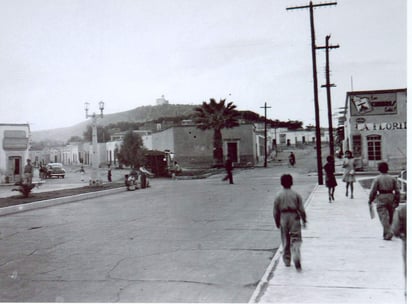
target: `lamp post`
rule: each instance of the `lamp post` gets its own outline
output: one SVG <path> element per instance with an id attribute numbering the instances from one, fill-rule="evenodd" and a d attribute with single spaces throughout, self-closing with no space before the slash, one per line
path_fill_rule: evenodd
<path id="1" fill-rule="evenodd" d="M 98 166 L 99 168 L 98 160 L 97 147 L 98 149 L 97 140 L 97 119 L 98 117 L 103 118 L 104 103 L 105 102 L 101 101 L 99 103 L 100 115 L 99 115 L 94 112 L 90 116 L 89 112 L 88 114 L 90 103 L 86 102 L 85 105 L 85 109 L 86 119 L 88 118 L 92 118 L 92 144 L 93 148 L 92 157 L 92 172 L 91 176 L 90 185 L 98 185 L 102 184 L 102 182 L 97 176 Z"/>

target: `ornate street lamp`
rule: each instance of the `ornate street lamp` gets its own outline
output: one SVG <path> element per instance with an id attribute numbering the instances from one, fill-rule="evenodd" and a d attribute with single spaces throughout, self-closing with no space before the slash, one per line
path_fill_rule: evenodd
<path id="1" fill-rule="evenodd" d="M 102 180 L 98 178 L 97 173 L 99 165 L 99 162 L 97 150 L 98 145 L 97 140 L 97 119 L 98 117 L 103 118 L 104 103 L 105 102 L 101 101 L 99 103 L 100 115 L 97 115 L 94 111 L 92 115 L 88 114 L 90 103 L 86 102 L 85 103 L 85 109 L 86 119 L 88 118 L 92 118 L 92 144 L 93 148 L 92 161 L 92 172 L 91 179 L 89 184 L 92 185 L 100 185 L 102 184 Z"/>

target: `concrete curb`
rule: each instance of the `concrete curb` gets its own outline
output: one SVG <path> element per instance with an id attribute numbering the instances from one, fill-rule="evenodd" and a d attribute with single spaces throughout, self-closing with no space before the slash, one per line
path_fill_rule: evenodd
<path id="1" fill-rule="evenodd" d="M 0 216 L 22 212 L 42 208 L 68 203 L 79 201 L 86 199 L 99 197 L 103 196 L 122 192 L 126 191 L 124 186 L 118 188 L 98 191 L 75 195 L 39 201 L 23 204 L 11 206 L 0 208 Z"/>
<path id="2" fill-rule="evenodd" d="M 267 287 L 268 287 L 268 283 L 272 277 L 274 272 L 275 271 L 281 257 L 282 257 L 282 254 L 283 248 L 281 243 L 265 272 L 262 278 L 259 282 L 257 286 L 248 303 L 259 303 L 259 301 L 261 297 L 264 293 Z M 320 187 L 317 183 L 307 199 L 304 204 L 305 210 L 312 200 L 313 197 L 316 190 Z"/>

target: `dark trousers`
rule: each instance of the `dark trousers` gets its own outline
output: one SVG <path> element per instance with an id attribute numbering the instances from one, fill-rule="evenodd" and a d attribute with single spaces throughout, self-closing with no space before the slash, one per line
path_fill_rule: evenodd
<path id="1" fill-rule="evenodd" d="M 232 172 L 233 171 L 229 170 L 228 169 L 227 174 L 223 179 L 223 181 L 225 181 L 229 179 L 230 184 L 233 184 L 233 177 Z"/>

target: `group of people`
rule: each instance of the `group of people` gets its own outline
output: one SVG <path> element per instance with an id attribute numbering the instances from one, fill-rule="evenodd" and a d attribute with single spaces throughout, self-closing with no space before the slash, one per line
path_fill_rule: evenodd
<path id="1" fill-rule="evenodd" d="M 293 180 L 291 174 L 283 174 L 280 181 L 283 188 L 276 196 L 274 202 L 273 215 L 276 226 L 280 230 L 283 247 L 283 259 L 285 266 L 290 267 L 292 258 L 297 271 L 301 271 L 301 265 L 300 248 L 302 240 L 301 232 L 301 228 L 306 226 L 306 215 L 300 194 L 292 190 Z M 373 181 L 368 200 L 369 207 L 371 211 L 375 202 L 378 215 L 383 228 L 383 240 L 391 240 L 394 235 L 401 238 L 403 242 L 403 247 L 404 269 L 406 274 L 406 204 L 398 208 L 400 200 L 400 192 L 396 178 L 388 174 L 389 168 L 388 163 L 382 161 L 378 166 L 379 174 Z M 343 163 L 343 172 L 342 181 L 346 184 L 345 195 L 353 200 L 353 185 L 355 181 L 355 166 L 353 156 L 351 151 L 346 151 Z M 335 200 L 334 195 L 337 184 L 335 173 L 335 166 L 333 156 L 328 156 L 327 161 L 323 168 L 326 174 L 325 180 L 330 203 Z"/>
<path id="2" fill-rule="evenodd" d="M 355 176 L 355 166 L 353 156 L 351 151 L 346 151 L 342 166 L 344 171 L 343 172 L 342 180 L 346 185 L 346 197 L 348 197 L 350 189 L 350 198 L 352 199 L 354 198 L 353 193 L 353 183 L 356 181 Z M 334 202 L 334 197 L 335 187 L 337 186 L 337 182 L 335 176 L 335 165 L 333 156 L 329 155 L 327 158 L 327 161 L 323 168 L 325 172 L 325 183 L 328 190 L 329 203 Z"/>

